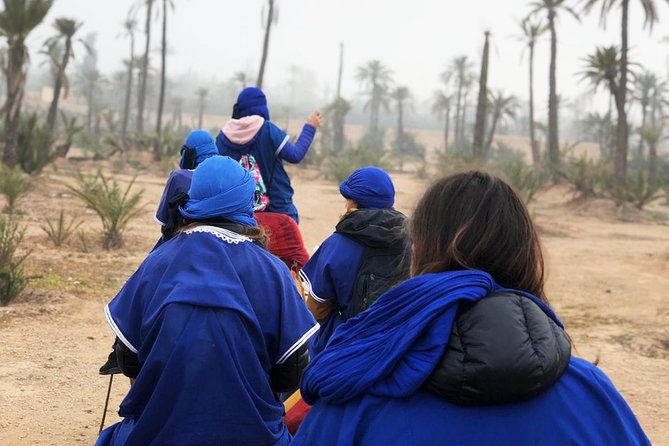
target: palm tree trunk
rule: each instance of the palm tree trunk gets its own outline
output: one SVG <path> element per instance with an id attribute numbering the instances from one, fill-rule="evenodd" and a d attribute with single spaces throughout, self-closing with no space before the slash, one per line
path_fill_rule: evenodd
<path id="1" fill-rule="evenodd" d="M 551 36 L 551 50 L 549 76 L 549 117 L 548 140 L 548 153 L 549 163 L 554 166 L 558 165 L 560 161 L 559 144 L 558 110 L 557 95 L 556 91 L 557 89 L 556 73 L 557 67 L 557 41 L 555 25 L 555 11 L 549 11 L 549 24 Z"/>
<path id="2" fill-rule="evenodd" d="M 448 149 L 450 125 L 450 108 L 449 106 L 446 110 L 445 121 L 444 137 L 444 141 L 445 147 L 444 145 L 445 153 Z"/>
<path id="3" fill-rule="evenodd" d="M 474 155 L 480 158 L 484 158 L 486 154 L 487 148 L 484 144 L 485 133 L 485 129 L 487 114 L 486 110 L 487 106 L 487 86 L 489 55 L 489 32 L 485 31 L 485 40 L 481 65 L 481 69 L 479 83 L 479 89 L 475 124 L 474 135 L 472 150 Z"/>
<path id="4" fill-rule="evenodd" d="M 650 177 L 655 177 L 657 172 L 657 143 L 650 143 L 649 146 L 649 160 L 648 169 Z"/>
<path id="5" fill-rule="evenodd" d="M 531 42 L 529 46 L 529 99 L 529 124 L 530 140 L 533 160 L 533 164 L 537 167 L 540 163 L 540 152 L 535 133 L 534 103 L 534 91 L 533 87 L 534 81 L 534 71 L 533 67 L 534 55 L 534 42 Z"/>
<path id="6" fill-rule="evenodd" d="M 629 132 L 626 116 L 627 71 L 628 55 L 628 22 L 629 0 L 622 0 L 621 6 L 622 12 L 622 44 L 620 66 L 620 83 L 617 88 L 616 105 L 618 115 L 617 126 L 617 133 L 616 150 L 614 162 L 614 172 L 617 182 L 621 184 L 625 182 L 626 174 Z"/>
<path id="7" fill-rule="evenodd" d="M 639 161 L 643 162 L 644 156 L 644 138 L 640 136 L 639 140 L 638 149 L 638 155 Z M 642 131 L 644 130 L 646 126 L 647 114 L 647 104 L 645 103 L 643 104 L 642 105 L 642 120 L 641 127 Z"/>
<path id="8" fill-rule="evenodd" d="M 334 137 L 333 146 L 335 154 L 339 154 L 343 150 L 344 142 L 344 113 L 340 110 L 336 110 L 334 114 L 333 124 L 334 128 Z"/>
<path id="9" fill-rule="evenodd" d="M 134 35 L 131 35 L 131 48 L 129 61 L 128 66 L 127 76 L 123 119 L 122 128 L 122 135 L 124 138 L 127 134 L 127 130 L 129 121 L 130 111 L 130 106 L 132 89 L 134 72 L 133 68 L 134 54 Z"/>
<path id="10" fill-rule="evenodd" d="M 458 138 L 459 142 L 458 146 L 461 150 L 464 149 L 466 129 L 465 128 L 466 122 L 467 102 L 469 91 L 465 90 L 463 97 L 463 101 L 460 125 L 459 126 L 460 130 L 460 134 Z"/>
<path id="11" fill-rule="evenodd" d="M 5 148 L 3 156 L 3 160 L 6 165 L 13 168 L 17 162 L 17 155 L 16 150 L 17 146 L 22 102 L 26 77 L 26 73 L 24 69 L 26 50 L 23 42 L 20 42 L 9 48 L 8 52 L 7 75 L 7 96 L 4 108 L 5 114 Z"/>
<path id="12" fill-rule="evenodd" d="M 270 35 L 271 27 L 274 15 L 274 0 L 268 0 L 268 4 L 269 6 L 264 39 L 263 44 L 263 48 L 259 72 L 257 79 L 257 87 L 262 88 L 267 57 L 270 39 Z"/>
<path id="13" fill-rule="evenodd" d="M 151 19 L 153 2 L 154 0 L 147 0 L 147 11 L 145 29 L 146 41 L 142 67 L 141 72 L 141 80 L 138 95 L 138 106 L 137 127 L 137 131 L 142 134 L 144 130 L 144 111 L 146 99 L 146 87 L 148 74 L 149 62 L 151 27 Z"/>
<path id="14" fill-rule="evenodd" d="M 458 90 L 456 106 L 455 126 L 454 133 L 454 138 L 456 150 L 460 148 L 460 118 L 462 111 L 462 98 L 464 79 L 462 73 L 459 77 L 458 86 Z"/>
<path id="15" fill-rule="evenodd" d="M 158 143 L 154 147 L 154 158 L 159 161 L 160 157 L 160 144 L 162 129 L 162 119 L 164 104 L 166 81 L 166 63 L 167 41 L 167 0 L 163 0 L 162 44 L 161 47 L 161 71 L 160 86 L 158 108 L 157 112 L 156 131 Z"/>
<path id="16" fill-rule="evenodd" d="M 66 41 L 64 53 L 61 66 L 61 72 L 57 74 L 55 81 L 52 101 L 49 110 L 47 118 L 47 125 L 52 131 L 56 126 L 56 119 L 58 110 L 58 106 L 62 87 L 62 76 L 64 76 L 67 65 L 68 65 L 71 54 L 72 46 L 71 38 L 68 37 Z"/>

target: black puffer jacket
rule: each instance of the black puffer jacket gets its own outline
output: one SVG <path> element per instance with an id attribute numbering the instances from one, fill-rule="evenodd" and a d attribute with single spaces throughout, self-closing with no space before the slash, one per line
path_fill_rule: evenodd
<path id="1" fill-rule="evenodd" d="M 570 341 L 565 332 L 530 299 L 513 294 L 504 293 L 490 296 L 475 303 L 462 304 L 457 313 L 446 352 L 438 365 L 424 385 L 427 390 L 453 403 L 463 405 L 479 405 L 508 403 L 532 397 L 544 391 L 559 379 L 569 364 L 571 351 Z"/>

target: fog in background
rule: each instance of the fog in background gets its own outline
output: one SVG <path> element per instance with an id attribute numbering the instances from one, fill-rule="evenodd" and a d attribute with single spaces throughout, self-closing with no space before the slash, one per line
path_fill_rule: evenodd
<path id="1" fill-rule="evenodd" d="M 465 2 L 434 0 L 415 0 L 411 2 L 380 0 L 278 0 L 278 22 L 272 29 L 264 86 L 273 112 L 292 110 L 293 115 L 322 107 L 333 98 L 336 84 L 340 41 L 345 44 L 343 96 L 355 104 L 349 121 L 362 121 L 362 102 L 359 83 L 355 79 L 356 68 L 371 59 L 378 59 L 393 70 L 395 84 L 409 86 L 413 96 L 413 110 L 408 117 L 408 125 L 415 128 L 434 128 L 441 124 L 429 112 L 434 91 L 443 87 L 439 77 L 453 57 L 465 54 L 475 61 L 478 74 L 484 30 L 492 31 L 489 88 L 502 89 L 517 96 L 525 108 L 528 95 L 527 53 L 523 43 L 516 38 L 520 33 L 519 21 L 530 11 L 526 0 L 472 0 Z M 168 20 L 168 78 L 180 89 L 179 94 L 192 104 L 196 101 L 196 89 L 207 87 L 211 96 L 208 113 L 228 113 L 240 85 L 231 81 L 234 72 L 245 71 L 251 79 L 256 77 L 262 48 L 263 30 L 260 17 L 265 0 L 174 0 L 175 8 Z M 122 24 L 132 6 L 137 10 L 136 56 L 143 52 L 145 11 L 137 0 L 57 0 L 43 24 L 29 37 L 31 86 L 37 83 L 49 84 L 46 58 L 38 53 L 45 39 L 54 34 L 52 24 L 56 17 L 72 17 L 85 24 L 77 35 L 82 37 L 95 32 L 100 71 L 109 76 L 123 70 L 122 60 L 128 58 L 129 40 L 123 36 Z M 610 14 L 607 29 L 600 27 L 598 14 L 582 15 L 580 23 L 565 13 L 558 24 L 558 93 L 567 100 L 561 113 L 570 120 L 570 114 L 606 108 L 608 94 L 603 91 L 593 97 L 586 82 L 579 82 L 584 57 L 600 45 L 620 45 L 619 13 Z M 630 59 L 663 77 L 667 77 L 669 44 L 660 41 L 669 34 L 669 8 L 665 2 L 657 2 L 660 19 L 652 34 L 642 28 L 643 16 L 639 2 L 632 2 L 630 18 Z M 538 119 L 545 120 L 548 91 L 549 40 L 546 34 L 537 48 L 535 66 L 535 89 Z M 160 55 L 160 2 L 156 2 L 152 32 L 152 67 L 157 75 Z M 68 71 L 72 72 L 85 55 L 80 47 L 75 62 Z M 383 125 L 392 126 L 392 113 L 385 113 Z M 156 98 L 149 96 L 150 107 L 155 107 Z M 176 94 L 168 85 L 168 96 Z"/>

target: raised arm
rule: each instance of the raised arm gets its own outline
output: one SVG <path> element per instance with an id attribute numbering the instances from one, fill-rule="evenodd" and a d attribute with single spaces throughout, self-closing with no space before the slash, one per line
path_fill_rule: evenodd
<path id="1" fill-rule="evenodd" d="M 316 112 L 308 117 L 306 122 L 295 144 L 291 144 L 287 135 L 277 150 L 276 155 L 286 161 L 292 163 L 298 163 L 304 158 L 310 147 L 314 139 L 317 130 L 321 124 L 322 117 L 320 113 Z"/>

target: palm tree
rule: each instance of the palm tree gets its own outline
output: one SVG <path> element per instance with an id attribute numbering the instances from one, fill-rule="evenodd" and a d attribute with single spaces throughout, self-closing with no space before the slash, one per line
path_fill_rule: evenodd
<path id="1" fill-rule="evenodd" d="M 94 115 L 97 114 L 98 109 L 97 98 L 99 91 L 101 82 L 104 80 L 102 73 L 98 70 L 96 66 L 82 65 L 77 74 L 77 80 L 86 98 L 87 106 L 86 130 L 90 132 L 92 127 Z"/>
<path id="2" fill-rule="evenodd" d="M 618 47 L 614 46 L 609 46 L 605 47 L 596 47 L 595 52 L 589 55 L 584 58 L 584 70 L 581 72 L 582 80 L 586 80 L 591 83 L 595 92 L 603 84 L 612 96 L 616 95 L 619 87 L 620 77 L 619 68 L 620 52 Z"/>
<path id="3" fill-rule="evenodd" d="M 519 37 L 527 46 L 529 50 L 529 124 L 530 141 L 534 166 L 540 164 L 540 150 L 535 132 L 534 103 L 534 62 L 535 46 L 538 39 L 546 32 L 548 28 L 542 20 L 537 20 L 533 21 L 527 18 L 521 22 L 522 35 Z"/>
<path id="4" fill-rule="evenodd" d="M 634 77 L 634 89 L 632 93 L 632 96 L 634 100 L 638 101 L 642 111 L 642 120 L 640 130 L 646 129 L 647 119 L 647 114 L 653 95 L 658 83 L 658 80 L 654 73 L 646 70 Z M 640 136 L 638 147 L 638 157 L 641 161 L 644 157 L 644 138 Z"/>
<path id="5" fill-rule="evenodd" d="M 581 125 L 585 134 L 590 137 L 596 140 L 599 146 L 600 152 L 600 159 L 604 161 L 610 159 L 610 148 L 612 137 L 612 132 L 614 127 L 610 113 L 602 114 L 595 112 L 593 113 L 588 113 L 585 118 L 581 121 Z"/>
<path id="6" fill-rule="evenodd" d="M 167 45 L 167 23 L 168 7 L 171 7 L 174 11 L 174 5 L 172 0 L 162 0 L 162 30 L 161 53 L 161 69 L 160 78 L 159 97 L 157 113 L 156 126 L 157 141 L 161 141 L 162 123 L 162 116 L 164 107 L 166 80 L 166 67 Z M 161 155 L 160 151 L 161 149 L 160 144 L 156 143 L 154 147 L 155 150 L 154 155 L 158 160 Z"/>
<path id="7" fill-rule="evenodd" d="M 396 137 L 399 141 L 404 138 L 404 113 L 405 107 L 411 98 L 410 90 L 404 86 L 398 86 L 391 92 L 390 96 L 396 103 L 396 109 L 398 114 L 397 133 Z"/>
<path id="8" fill-rule="evenodd" d="M 140 82 L 138 94 L 138 105 L 137 128 L 138 132 L 143 133 L 144 129 L 144 110 L 146 101 L 148 72 L 150 63 L 150 59 L 149 54 L 150 50 L 151 24 L 152 11 L 154 0 L 144 0 L 146 5 L 147 10 L 145 26 L 145 49 L 143 57 L 140 78 Z"/>
<path id="9" fill-rule="evenodd" d="M 649 150 L 648 172 L 650 177 L 655 177 L 657 173 L 657 149 L 659 142 L 663 139 L 664 129 L 664 122 L 655 125 L 649 124 L 639 130 L 640 137 L 648 144 Z"/>
<path id="10" fill-rule="evenodd" d="M 333 135 L 333 152 L 335 155 L 342 152 L 345 144 L 345 119 L 347 114 L 351 108 L 350 102 L 340 97 L 339 97 L 326 108 L 326 113 L 327 113 L 332 115 Z"/>
<path id="11" fill-rule="evenodd" d="M 203 122 L 203 118 L 206 105 L 206 99 L 208 95 L 209 91 L 205 88 L 200 88 L 196 91 L 198 98 L 198 128 L 202 128 Z"/>
<path id="12" fill-rule="evenodd" d="M 7 42 L 7 52 L 6 61 L 3 65 L 6 77 L 6 99 L 3 107 L 4 115 L 4 126 L 5 146 L 3 156 L 3 161 L 12 168 L 17 162 L 16 150 L 22 103 L 27 73 L 25 67 L 29 60 L 29 54 L 25 42 L 30 33 L 43 21 L 53 3 L 53 0 L 4 0 L 4 9 L 0 14 L 0 36 L 5 38 Z"/>
<path id="13" fill-rule="evenodd" d="M 265 10 L 263 10 L 265 32 L 260 66 L 259 69 L 259 73 L 257 79 L 257 87 L 262 88 L 269 46 L 271 29 L 272 25 L 277 23 L 278 19 L 278 13 L 275 9 L 274 0 L 267 0 L 267 14 L 265 15 Z"/>
<path id="14" fill-rule="evenodd" d="M 61 90 L 64 86 L 64 96 L 67 97 L 69 90 L 69 83 L 66 75 L 66 71 L 70 58 L 74 58 L 73 49 L 73 37 L 83 24 L 73 19 L 63 18 L 57 18 L 54 23 L 57 34 L 46 41 L 45 45 L 49 51 L 62 41 L 64 48 L 62 52 L 62 61 L 52 58 L 51 62 L 55 68 L 56 75 L 54 83 L 53 98 L 48 113 L 47 120 L 47 124 L 50 129 L 54 129 L 56 124 L 56 119 L 58 111 L 58 105 L 61 94 Z"/>
<path id="15" fill-rule="evenodd" d="M 463 110 L 464 110 L 463 97 L 466 92 L 466 87 L 473 68 L 473 64 L 466 55 L 453 58 L 447 70 L 442 75 L 442 80 L 448 85 L 454 78 L 456 85 L 457 92 L 455 122 L 455 144 L 458 149 L 461 145 L 461 133 L 464 134 L 461 130 L 461 115 L 464 115 Z"/>
<path id="16" fill-rule="evenodd" d="M 627 121 L 627 113 L 626 109 L 628 73 L 628 29 L 630 0 L 583 0 L 584 6 L 584 12 L 589 13 L 597 4 L 601 4 L 600 15 L 601 23 L 605 24 L 607 14 L 616 6 L 620 6 L 622 19 L 621 32 L 621 53 L 619 62 L 620 70 L 620 76 L 619 87 L 615 99 L 618 116 L 617 125 L 616 150 L 614 162 L 614 173 L 618 183 L 624 183 L 626 176 L 628 151 L 629 143 L 629 125 Z M 655 0 L 639 0 L 644 12 L 644 27 L 648 27 L 652 30 L 653 25 L 658 21 L 657 9 Z"/>
<path id="17" fill-rule="evenodd" d="M 479 90 L 473 144 L 472 149 L 474 155 L 479 157 L 484 158 L 489 147 L 484 145 L 485 129 L 487 114 L 486 110 L 488 102 L 488 94 L 487 83 L 489 64 L 489 41 L 490 31 L 484 32 L 485 38 L 479 82 Z"/>
<path id="18" fill-rule="evenodd" d="M 370 124 L 369 131 L 373 134 L 378 134 L 379 130 L 379 116 L 381 107 L 388 110 L 388 95 L 389 87 L 392 82 L 392 71 L 384 65 L 378 60 L 371 60 L 364 65 L 358 68 L 356 76 L 358 81 L 367 85 L 367 89 L 364 93 L 369 96 L 369 100 L 365 103 L 365 109 L 370 109 Z"/>
<path id="19" fill-rule="evenodd" d="M 446 95 L 443 91 L 439 90 L 435 92 L 433 105 L 432 108 L 432 112 L 437 116 L 445 118 L 444 137 L 444 149 L 448 150 L 450 119 L 452 96 Z"/>
<path id="20" fill-rule="evenodd" d="M 482 156 L 487 157 L 491 147 L 498 123 L 508 118 L 515 119 L 517 110 L 519 105 L 516 97 L 512 95 L 506 96 L 503 91 L 499 91 L 493 92 L 491 91 L 488 98 L 490 110 L 490 115 L 491 125 L 485 145 L 485 150 Z"/>
<path id="21" fill-rule="evenodd" d="M 127 69 L 124 107 L 122 127 L 122 135 L 124 138 L 127 134 L 127 131 L 130 114 L 130 106 L 134 73 L 134 69 L 138 62 L 135 56 L 135 34 L 137 27 L 137 22 L 134 18 L 128 17 L 123 24 L 123 27 L 127 35 L 130 39 L 130 52 L 128 60 L 125 62 Z"/>
<path id="22" fill-rule="evenodd" d="M 551 37 L 551 51 L 549 72 L 548 129 L 548 162 L 554 166 L 560 163 L 559 138 L 558 109 L 557 80 L 556 81 L 557 64 L 557 43 L 556 22 L 561 12 L 566 12 L 573 16 L 576 20 L 579 20 L 577 13 L 568 5 L 568 0 L 535 0 L 530 5 L 531 9 L 530 16 L 534 16 L 540 13 L 546 13 L 548 21 L 548 27 Z"/>

